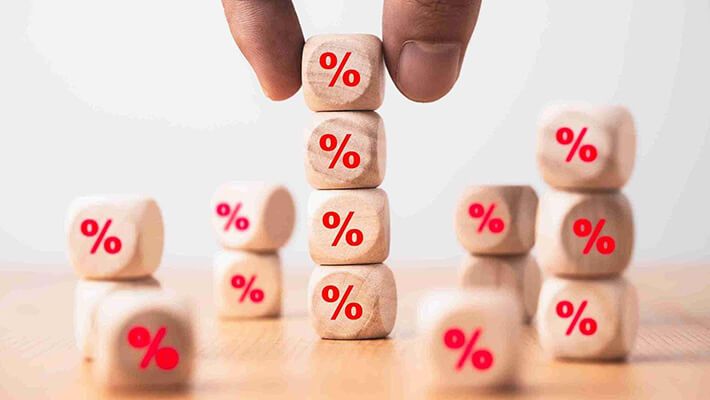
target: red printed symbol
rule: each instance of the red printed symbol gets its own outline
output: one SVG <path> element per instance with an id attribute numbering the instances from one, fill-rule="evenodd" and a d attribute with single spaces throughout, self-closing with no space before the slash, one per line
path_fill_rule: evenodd
<path id="1" fill-rule="evenodd" d="M 343 71 L 352 52 L 346 52 L 341 62 L 338 65 L 338 58 L 333 52 L 326 52 L 321 55 L 319 61 L 322 68 L 326 70 L 331 70 L 337 67 L 337 68 L 328 86 L 333 87 L 342 73 L 343 82 L 346 86 L 351 87 L 357 86 L 360 81 L 360 73 L 354 69 L 350 69 Z"/>
<path id="2" fill-rule="evenodd" d="M 346 134 L 342 142 L 338 147 L 338 139 L 333 134 L 325 134 L 319 139 L 320 148 L 325 151 L 330 152 L 337 149 L 335 156 L 332 158 L 328 168 L 333 169 L 342 155 L 342 162 L 345 167 L 349 169 L 354 169 L 360 165 L 360 155 L 354 151 L 350 151 L 343 153 L 346 148 L 347 144 L 351 137 L 351 134 Z"/>
<path id="3" fill-rule="evenodd" d="M 501 233 L 505 227 L 504 221 L 500 218 L 491 218 L 495 209 L 495 203 L 491 203 L 488 209 L 486 209 L 482 203 L 472 203 L 469 208 L 469 214 L 472 219 L 482 219 L 477 230 L 481 234 L 486 226 L 490 232 L 496 234 Z"/>
<path id="4" fill-rule="evenodd" d="M 586 318 L 580 319 L 588 303 L 587 300 L 583 300 L 575 314 L 574 306 L 570 301 L 564 300 L 558 303 L 556 307 L 556 312 L 559 317 L 566 319 L 574 315 L 573 319 L 566 332 L 566 336 L 570 336 L 579 322 L 579 330 L 583 335 L 588 336 L 593 335 L 597 329 L 597 321 L 591 318 Z"/>
<path id="5" fill-rule="evenodd" d="M 264 294 L 263 290 L 257 288 L 251 289 L 256 279 L 255 275 L 251 276 L 247 283 L 246 278 L 242 275 L 237 274 L 231 277 L 231 285 L 236 289 L 243 289 L 239 301 L 241 304 L 245 300 L 247 296 L 255 303 L 260 303 L 264 298 Z"/>
<path id="6" fill-rule="evenodd" d="M 574 234 L 579 238 L 589 237 L 582 254 L 586 255 L 590 253 L 595 244 L 598 252 L 604 255 L 608 255 L 614 252 L 616 243 L 613 237 L 609 236 L 600 236 L 603 228 L 606 222 L 606 219 L 600 219 L 594 227 L 591 221 L 584 218 L 580 218 L 575 221 L 573 227 Z"/>
<path id="7" fill-rule="evenodd" d="M 487 349 L 476 349 L 475 344 L 482 333 L 482 329 L 478 328 L 474 330 L 470 339 L 466 342 L 467 339 L 463 330 L 459 328 L 451 328 L 446 331 L 443 339 L 447 349 L 456 350 L 464 348 L 455 367 L 457 371 L 461 371 L 466 361 L 470 359 L 473 366 L 476 370 L 484 371 L 490 368 L 493 364 L 493 354 Z"/>
<path id="8" fill-rule="evenodd" d="M 583 139 L 587 131 L 587 127 L 582 128 L 575 140 L 575 133 L 570 127 L 562 127 L 557 130 L 556 137 L 557 142 L 562 145 L 568 145 L 573 144 L 566 158 L 566 162 L 571 162 L 575 154 L 577 154 L 581 160 L 588 163 L 594 161 L 597 157 L 598 150 L 595 146 L 587 144 L 583 144 Z"/>
<path id="9" fill-rule="evenodd" d="M 333 285 L 328 285 L 323 288 L 321 294 L 323 299 L 330 304 L 339 300 L 338 304 L 330 319 L 335 320 L 345 306 L 345 314 L 348 319 L 353 320 L 359 319 L 363 314 L 362 306 L 356 302 L 346 303 L 353 288 L 353 285 L 348 285 L 344 294 L 341 299 L 339 289 Z"/>
<path id="10" fill-rule="evenodd" d="M 157 366 L 164 370 L 170 370 L 176 367 L 179 362 L 179 354 L 176 349 L 169 347 L 165 347 L 159 348 L 160 344 L 166 333 L 166 327 L 159 328 L 154 338 L 152 338 L 148 329 L 142 326 L 134 326 L 128 333 L 128 342 L 134 348 L 139 349 L 148 347 L 140 364 L 140 368 L 145 369 L 149 366 L 150 360 L 154 359 Z"/>
<path id="11" fill-rule="evenodd" d="M 332 211 L 324 213 L 322 220 L 323 226 L 328 229 L 334 229 L 339 228 L 337 233 L 331 245 L 333 247 L 338 245 L 343 235 L 345 235 L 346 242 L 351 246 L 356 246 L 361 245 L 364 239 L 362 230 L 356 229 L 352 229 L 348 230 L 349 224 L 354 214 L 354 210 L 349 212 L 341 225 L 340 214 Z"/>
<path id="12" fill-rule="evenodd" d="M 87 237 L 93 237 L 98 235 L 92 246 L 90 253 L 95 254 L 102 243 L 105 252 L 112 255 L 118 253 L 122 247 L 122 241 L 117 237 L 113 236 L 105 237 L 112 223 L 112 219 L 108 219 L 99 232 L 100 227 L 97 221 L 93 219 L 86 219 L 81 224 L 80 229 L 82 234 Z"/>
<path id="13" fill-rule="evenodd" d="M 224 231 L 229 231 L 230 226 L 234 226 L 238 231 L 243 231 L 247 230 L 250 224 L 248 218 L 241 216 L 239 216 L 239 212 L 242 206 L 241 202 L 235 204 L 233 208 L 227 203 L 223 202 L 218 204 L 216 208 L 217 213 L 221 218 L 227 217 L 227 222 L 224 226 Z"/>

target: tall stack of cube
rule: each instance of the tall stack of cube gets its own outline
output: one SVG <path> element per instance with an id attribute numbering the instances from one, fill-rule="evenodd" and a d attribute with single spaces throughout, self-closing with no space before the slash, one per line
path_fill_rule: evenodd
<path id="1" fill-rule="evenodd" d="M 634 227 L 631 204 L 620 190 L 630 177 L 634 165 L 636 134 L 632 115 L 622 106 L 562 105 L 549 108 L 543 113 L 538 126 L 537 160 L 544 179 L 552 188 L 541 199 L 537 223 L 538 259 L 544 271 L 551 276 L 543 284 L 537 321 L 540 341 L 544 349 L 554 357 L 566 359 L 597 360 L 624 359 L 632 349 L 638 325 L 638 301 L 635 287 L 621 275 L 630 263 L 634 242 Z"/>
<path id="2" fill-rule="evenodd" d="M 80 197 L 70 206 L 66 226 L 69 259 L 80 278 L 75 290 L 75 333 L 77 346 L 85 358 L 94 361 L 94 372 L 99 384 L 110 387 L 138 387 L 186 384 L 191 374 L 194 355 L 194 344 L 191 320 L 186 303 L 176 296 L 160 290 L 160 284 L 152 276 L 160 264 L 163 248 L 163 221 L 159 207 L 153 199 L 144 196 Z"/>
<path id="3" fill-rule="evenodd" d="M 309 199 L 309 247 L 311 257 L 316 264 L 309 283 L 308 300 L 311 322 L 317 334 L 327 339 L 361 339 L 387 337 L 393 328 L 396 316 L 397 300 L 395 281 L 391 270 L 383 263 L 388 256 L 390 237 L 388 197 L 384 191 L 377 188 L 384 179 L 386 156 L 384 125 L 380 116 L 374 111 L 382 104 L 384 95 L 384 70 L 382 42 L 374 35 L 352 34 L 348 35 L 323 35 L 311 37 L 305 44 L 302 67 L 303 90 L 307 106 L 315 112 L 312 125 L 307 132 L 305 168 L 308 181 L 316 190 Z"/>
<path id="4" fill-rule="evenodd" d="M 510 290 L 520 305 L 521 321 L 528 322 L 536 312 L 541 282 L 540 270 L 534 258 L 529 253 L 535 243 L 535 220 L 538 198 L 534 190 L 529 186 L 497 185 L 481 185 L 468 188 L 459 200 L 455 216 L 455 226 L 457 237 L 460 243 L 468 252 L 462 263 L 460 271 L 460 285 L 465 288 L 491 287 Z"/>
<path id="5" fill-rule="evenodd" d="M 282 275 L 281 260 L 277 251 L 290 239 L 295 222 L 295 207 L 292 196 L 284 186 L 253 182 L 230 182 L 221 186 L 216 190 L 211 203 L 213 228 L 223 249 L 215 255 L 213 276 L 214 300 L 218 315 L 222 318 L 249 318 L 272 317 L 280 315 L 282 304 Z"/>

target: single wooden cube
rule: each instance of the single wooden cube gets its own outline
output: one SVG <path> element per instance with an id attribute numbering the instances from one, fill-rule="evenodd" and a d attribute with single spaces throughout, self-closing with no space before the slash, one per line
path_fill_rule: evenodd
<path id="1" fill-rule="evenodd" d="M 229 249 L 265 252 L 272 252 L 284 246 L 292 234 L 295 222 L 295 207 L 293 199 L 289 191 L 284 186 L 255 182 L 230 182 L 219 187 L 212 198 L 212 224 L 221 245 Z"/>
<path id="2" fill-rule="evenodd" d="M 316 264 L 326 265 L 373 264 L 382 262 L 388 257 L 390 241 L 390 227 L 388 199 L 386 193 L 380 189 L 361 189 L 357 190 L 337 190 L 315 191 L 311 194 L 308 205 L 309 213 L 309 247 L 311 257 Z"/>
<path id="3" fill-rule="evenodd" d="M 377 36 L 367 34 L 315 35 L 306 41 L 303 52 L 302 67 L 302 76 L 303 92 L 307 106 L 314 111 L 332 111 L 375 110 L 381 106 L 384 96 L 384 68 L 382 42 Z"/>
<path id="4" fill-rule="evenodd" d="M 397 293 L 393 272 L 385 264 L 371 264 L 373 265 L 316 266 L 311 275 L 308 287 L 308 305 L 311 323 L 317 334 L 324 339 L 362 339 L 383 338 L 389 335 L 393 328 L 397 312 Z"/>
<path id="5" fill-rule="evenodd" d="M 634 165 L 636 149 L 636 132 L 633 119 L 629 111 L 621 106 L 560 105 L 550 107 L 543 112 L 538 125 L 537 150 L 538 165 L 546 182 L 553 187 L 571 189 L 619 189 L 629 180 Z"/>
<path id="6" fill-rule="evenodd" d="M 90 279 L 131 279 L 150 276 L 158 267 L 162 257 L 164 237 L 163 224 L 160 208 L 152 198 L 141 196 L 124 196 L 102 197 L 79 197 L 70 206 L 66 223 L 69 260 L 80 277 Z"/>
<path id="7" fill-rule="evenodd" d="M 518 302 L 522 321 L 529 322 L 536 313 L 542 279 L 540 268 L 532 255 L 510 256 L 485 256 L 465 255 L 460 269 L 459 280 L 462 287 L 477 291 L 482 288 L 496 288 L 509 290 Z"/>
<path id="8" fill-rule="evenodd" d="M 422 357 L 426 377 L 431 385 L 441 388 L 496 388 L 514 385 L 518 368 L 521 337 L 521 326 L 519 304 L 510 296 L 508 291 L 482 288 L 476 291 L 462 290 L 442 290 L 431 293 L 421 301 L 419 308 L 418 328 L 421 335 Z"/>
<path id="9" fill-rule="evenodd" d="M 312 187 L 319 189 L 374 188 L 381 184 L 385 176 L 386 149 L 384 125 L 381 117 L 375 112 L 329 112 L 314 114 L 313 125 L 308 133 L 305 166 L 307 178 Z"/>
<path id="10" fill-rule="evenodd" d="M 633 348 L 637 332 L 639 313 L 636 289 L 623 277 L 605 280 L 573 280 L 554 277 L 549 277 L 542 286 L 537 322 L 539 341 L 544 350 L 553 357 L 564 359 L 599 360 L 615 360 L 624 359 Z"/>
<path id="11" fill-rule="evenodd" d="M 140 388 L 144 387 L 182 385 L 187 383 L 192 372 L 195 353 L 194 337 L 190 313 L 183 299 L 164 291 L 120 291 L 107 296 L 102 302 L 96 315 L 97 337 L 94 371 L 97 382 L 103 386 L 111 388 Z"/>
<path id="12" fill-rule="evenodd" d="M 151 277 L 134 280 L 114 281 L 102 281 L 86 280 L 80 279 L 75 286 L 75 297 L 74 328 L 76 345 L 84 358 L 89 359 L 93 359 L 96 339 L 96 325 L 95 320 L 98 307 L 107 296 L 117 291 L 125 290 L 130 291 L 159 290 L 161 286 L 159 282 Z"/>
<path id="13" fill-rule="evenodd" d="M 537 259 L 544 272 L 560 276 L 575 278 L 603 278 L 621 274 L 627 267 L 630 261 L 634 245 L 634 226 L 631 206 L 625 195 L 619 192 L 580 193 L 550 190 L 542 196 L 538 213 L 537 228 L 538 244 L 536 248 Z"/>
<path id="14" fill-rule="evenodd" d="M 230 250 L 226 250 L 217 253 L 214 263 L 214 298 L 218 316 L 225 318 L 246 318 L 273 317 L 280 315 L 282 282 L 281 263 L 279 255 L 275 253 L 259 253 Z"/>
<path id="15" fill-rule="evenodd" d="M 478 185 L 466 189 L 460 199 L 455 214 L 455 228 L 458 240 L 467 251 L 474 254 L 507 255 L 524 254 L 530 251 L 535 242 L 535 218 L 538 200 L 535 190 L 528 186 L 492 185 Z"/>

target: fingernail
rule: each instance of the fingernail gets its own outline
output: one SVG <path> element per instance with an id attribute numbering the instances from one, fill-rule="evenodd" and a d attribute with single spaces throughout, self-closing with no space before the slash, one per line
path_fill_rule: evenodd
<path id="1" fill-rule="evenodd" d="M 415 101 L 430 102 L 440 98 L 450 91 L 458 77 L 460 68 L 461 46 L 457 43 L 437 43 L 417 41 L 408 41 L 403 44 L 397 68 L 396 79 L 398 88 L 409 98 Z"/>

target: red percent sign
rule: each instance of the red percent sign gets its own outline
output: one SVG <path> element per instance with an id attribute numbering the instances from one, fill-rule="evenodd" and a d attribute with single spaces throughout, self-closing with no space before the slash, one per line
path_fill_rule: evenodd
<path id="1" fill-rule="evenodd" d="M 159 348 L 160 344 L 166 333 L 166 327 L 160 327 L 156 333 L 155 337 L 151 338 L 151 334 L 147 328 L 143 326 L 134 326 L 128 333 L 128 341 L 131 346 L 137 349 L 147 348 L 140 365 L 140 369 L 146 369 L 149 365 L 151 359 L 154 359 L 157 366 L 164 370 L 170 370 L 175 368 L 179 362 L 179 354 L 176 349 L 169 347 L 165 347 Z"/>
<path id="2" fill-rule="evenodd" d="M 346 303 L 353 289 L 353 285 L 348 285 L 343 296 L 341 298 L 339 289 L 333 285 L 328 285 L 323 288 L 321 294 L 323 299 L 330 304 L 339 300 L 338 304 L 330 319 L 335 321 L 344 306 L 345 308 L 345 316 L 351 320 L 356 320 L 363 316 L 363 310 L 360 304 L 356 302 Z"/>
<path id="3" fill-rule="evenodd" d="M 342 73 L 342 80 L 345 85 L 349 87 L 353 87 L 359 84 L 361 77 L 359 72 L 354 69 L 350 69 L 343 71 L 352 52 L 346 52 L 340 64 L 336 55 L 332 52 L 325 52 L 319 57 L 320 66 L 326 70 L 331 70 L 337 68 L 328 86 L 334 87 Z"/>
<path id="4" fill-rule="evenodd" d="M 87 237 L 93 237 L 99 235 L 94 242 L 90 251 L 90 254 L 95 254 L 103 242 L 103 247 L 106 253 L 113 255 L 119 253 L 122 247 L 122 242 L 117 236 L 106 236 L 112 223 L 112 219 L 108 219 L 102 228 L 97 221 L 93 219 L 86 219 L 81 224 L 80 229 L 82 234 Z"/>
<path id="5" fill-rule="evenodd" d="M 486 226 L 491 233 L 496 234 L 501 233 L 505 227 L 504 221 L 500 218 L 491 218 L 496 207 L 495 203 L 491 203 L 487 210 L 482 203 L 472 203 L 469 207 L 469 214 L 472 219 L 482 219 L 477 230 L 481 234 Z"/>
<path id="6" fill-rule="evenodd" d="M 582 143 L 587 131 L 587 127 L 582 128 L 575 140 L 575 133 L 570 127 L 563 127 L 556 131 L 556 139 L 558 143 L 565 146 L 572 144 L 572 146 L 566 158 L 566 162 L 571 162 L 576 153 L 583 162 L 593 162 L 597 157 L 598 152 L 595 146 Z"/>
<path id="7" fill-rule="evenodd" d="M 354 215 L 354 211 L 350 211 L 341 225 L 341 219 L 339 213 L 332 211 L 324 213 L 322 220 L 323 226 L 328 229 L 339 229 L 331 245 L 333 247 L 337 246 L 344 234 L 347 243 L 351 246 L 358 246 L 362 243 L 364 239 L 362 230 L 356 229 L 348 229 L 350 221 Z"/>
<path id="8" fill-rule="evenodd" d="M 574 316 L 566 332 L 567 337 L 571 335 L 575 328 L 579 323 L 579 330 L 583 335 L 588 336 L 593 335 L 597 330 L 597 321 L 591 318 L 584 318 L 580 320 L 588 303 L 587 300 L 583 300 L 575 314 L 574 306 L 570 301 L 565 300 L 558 302 L 556 308 L 556 312 L 558 316 L 565 319 Z"/>
<path id="9" fill-rule="evenodd" d="M 336 154 L 332 158 L 328 168 L 332 169 L 336 166 L 338 161 L 342 158 L 342 162 L 345 167 L 349 169 L 357 168 L 360 164 L 360 155 L 354 151 L 348 151 L 343 153 L 352 135 L 350 134 L 346 134 L 342 142 L 338 146 L 338 140 L 333 134 L 326 134 L 320 137 L 319 144 L 321 149 L 328 152 L 331 152 L 337 148 Z"/>
<path id="10" fill-rule="evenodd" d="M 241 288 L 242 292 L 238 303 L 243 303 L 248 295 L 252 302 L 257 303 L 262 302 L 264 298 L 264 294 L 263 290 L 257 288 L 251 289 L 256 279 L 256 275 L 252 275 L 247 283 L 245 276 L 237 274 L 231 277 L 231 284 L 233 288 L 240 290 Z"/>
<path id="11" fill-rule="evenodd" d="M 597 252 L 604 255 L 608 255 L 614 252 L 616 244 L 614 238 L 610 236 L 600 236 L 606 222 L 606 219 L 600 219 L 594 227 L 590 220 L 583 218 L 575 220 L 573 227 L 573 231 L 576 236 L 582 238 L 589 237 L 583 251 L 583 255 L 588 255 L 596 243 Z"/>
<path id="12" fill-rule="evenodd" d="M 228 231 L 232 225 L 239 231 L 243 231 L 247 230 L 250 224 L 249 219 L 243 216 L 239 216 L 239 212 L 242 206 L 241 202 L 236 203 L 233 208 L 227 203 L 224 202 L 217 205 L 216 209 L 216 213 L 223 218 L 227 217 L 227 222 L 224 226 L 224 231 Z"/>
<path id="13" fill-rule="evenodd" d="M 482 329 L 478 328 L 474 330 L 471 337 L 468 341 L 463 330 L 459 328 L 451 328 L 445 332 L 443 340 L 447 348 L 453 350 L 463 349 L 455 367 L 457 371 L 461 371 L 467 360 L 470 360 L 474 368 L 480 371 L 485 371 L 492 367 L 494 359 L 490 350 L 484 348 L 476 349 L 475 345 L 477 341 L 482 333 Z"/>

